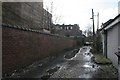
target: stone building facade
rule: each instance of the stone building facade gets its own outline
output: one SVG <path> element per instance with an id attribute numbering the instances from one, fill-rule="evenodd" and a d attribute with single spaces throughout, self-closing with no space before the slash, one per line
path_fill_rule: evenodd
<path id="1" fill-rule="evenodd" d="M 53 25 L 52 20 L 52 14 L 47 11 L 48 10 L 43 9 L 43 29 L 50 31 L 51 31 L 52 25 Z"/>
<path id="2" fill-rule="evenodd" d="M 50 30 L 52 22 L 52 14 L 51 14 L 46 10 L 43 8 L 43 2 L 3 2 L 2 5 L 2 23 L 8 24 L 13 26 L 17 26 L 25 28 L 27 28 L 35 30 L 43 31 L 43 29 Z"/>
<path id="3" fill-rule="evenodd" d="M 3 2 L 2 5 L 2 22 L 7 24 L 20 26 L 21 27 L 34 29 L 41 30 L 43 27 L 43 22 L 42 24 L 43 18 L 42 19 L 43 11 L 43 3 L 41 2 Z"/>
<path id="4" fill-rule="evenodd" d="M 63 25 L 65 24 L 61 25 L 57 24 L 56 26 L 55 24 L 55 33 L 63 36 L 72 37 L 81 37 L 82 36 L 82 32 L 83 31 L 79 30 L 79 25 L 78 24 L 70 25 L 72 24 L 68 25 Z"/>

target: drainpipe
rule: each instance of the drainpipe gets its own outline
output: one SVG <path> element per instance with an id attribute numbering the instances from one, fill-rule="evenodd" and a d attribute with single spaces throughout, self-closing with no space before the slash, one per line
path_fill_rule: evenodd
<path id="1" fill-rule="evenodd" d="M 120 80 L 120 49 L 119 52 L 115 53 L 117 55 L 118 59 L 118 80 Z"/>

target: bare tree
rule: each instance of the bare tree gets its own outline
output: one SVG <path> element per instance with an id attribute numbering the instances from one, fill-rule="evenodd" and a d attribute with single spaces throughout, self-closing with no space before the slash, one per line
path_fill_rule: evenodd
<path id="1" fill-rule="evenodd" d="M 46 10 L 50 12 L 52 15 L 52 21 L 54 24 L 59 23 L 61 19 L 61 15 L 57 14 L 56 13 L 58 6 L 55 6 L 55 0 L 46 0 L 44 5 L 46 6 L 44 6 Z"/>
<path id="2" fill-rule="evenodd" d="M 50 28 L 47 30 L 51 30 L 49 31 L 54 34 L 56 29 L 54 25 L 55 24 L 59 23 L 61 19 L 61 15 L 57 14 L 56 12 L 58 9 L 58 4 L 56 7 L 55 2 L 55 0 L 45 0 L 44 4 L 44 8 L 51 14 L 52 14 L 52 17 L 51 24 L 47 26 Z M 57 1 L 58 0 L 56 0 L 56 1 Z M 48 14 L 47 15 L 48 17 Z"/>
<path id="3" fill-rule="evenodd" d="M 84 31 L 84 34 L 88 37 L 93 35 L 92 32 L 92 26 L 90 24 L 86 27 L 88 28 Z"/>
<path id="4" fill-rule="evenodd" d="M 89 24 L 87 27 L 87 28 L 84 32 L 85 37 L 86 35 L 86 41 L 88 42 L 92 42 L 92 35 L 93 37 L 92 29 L 92 25 Z"/>

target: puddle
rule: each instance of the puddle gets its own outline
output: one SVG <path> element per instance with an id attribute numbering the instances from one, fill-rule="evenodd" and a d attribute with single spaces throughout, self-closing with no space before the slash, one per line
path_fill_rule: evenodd
<path id="1" fill-rule="evenodd" d="M 72 59 L 76 58 L 77 54 L 76 55 L 70 58 L 66 58 L 64 57 L 65 60 L 74 60 Z"/>
<path id="2" fill-rule="evenodd" d="M 51 69 L 49 69 L 46 71 L 50 74 L 52 74 L 57 71 L 60 67 L 61 66 L 58 66 Z"/>
<path id="3" fill-rule="evenodd" d="M 70 60 L 75 57 L 76 57 L 76 55 L 79 51 L 79 49 L 74 49 L 74 50 L 67 53 L 66 54 L 65 56 L 64 54 L 64 59 L 69 60 Z"/>
<path id="4" fill-rule="evenodd" d="M 83 67 L 89 68 L 93 68 L 89 65 L 84 65 Z"/>
<path id="5" fill-rule="evenodd" d="M 67 69 L 70 69 L 75 66 L 79 64 L 81 62 L 78 60 L 70 60 L 67 64 L 67 66 L 68 64 Z"/>
<path id="6" fill-rule="evenodd" d="M 66 66 L 61 66 L 59 70 L 66 69 Z"/>
<path id="7" fill-rule="evenodd" d="M 92 68 L 92 64 L 90 63 L 85 63 L 83 66 L 83 67 L 88 68 Z"/>
<path id="8" fill-rule="evenodd" d="M 45 74 L 47 75 L 43 75 L 41 78 L 42 80 L 46 80 L 50 78 L 51 75 L 49 74 Z"/>
<path id="9" fill-rule="evenodd" d="M 84 64 L 83 67 L 88 68 L 98 68 L 100 67 L 95 64 L 90 62 L 88 62 Z"/>
<path id="10" fill-rule="evenodd" d="M 47 70 L 46 73 L 47 74 L 45 74 L 40 78 L 44 80 L 45 79 L 49 79 L 54 73 L 60 69 L 60 66 L 58 64 L 57 66 Z"/>
<path id="11" fill-rule="evenodd" d="M 82 74 L 84 75 L 80 75 L 79 78 L 92 78 L 93 77 L 89 74 Z M 85 80 L 86 80 L 87 79 L 85 79 Z M 88 79 L 88 80 L 89 80 L 90 79 Z"/>

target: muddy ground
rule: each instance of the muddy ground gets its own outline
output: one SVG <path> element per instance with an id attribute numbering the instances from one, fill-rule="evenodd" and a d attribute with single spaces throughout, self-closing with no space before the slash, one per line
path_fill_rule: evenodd
<path id="1" fill-rule="evenodd" d="M 57 56 L 59 57 L 54 57 L 51 59 L 47 59 L 47 58 L 41 62 L 41 60 L 39 63 L 39 61 L 33 64 L 25 69 L 21 70 L 21 72 L 15 72 L 10 76 L 8 77 L 13 78 L 39 78 L 43 79 L 58 78 L 88 78 L 86 79 L 95 78 L 108 78 L 108 79 L 112 78 L 116 80 L 117 80 L 118 76 L 117 75 L 117 71 L 113 66 L 112 64 L 103 64 L 105 65 L 100 64 L 96 64 L 93 59 L 93 55 L 90 51 L 91 47 L 87 46 L 84 46 L 84 47 L 77 49 L 72 50 L 67 52 L 63 55 Z"/>

